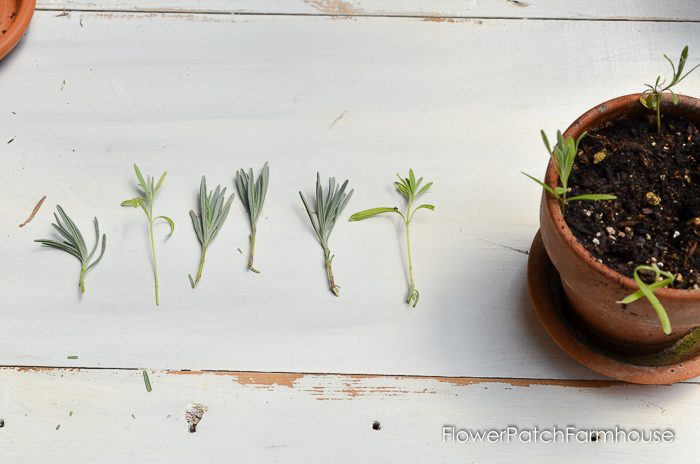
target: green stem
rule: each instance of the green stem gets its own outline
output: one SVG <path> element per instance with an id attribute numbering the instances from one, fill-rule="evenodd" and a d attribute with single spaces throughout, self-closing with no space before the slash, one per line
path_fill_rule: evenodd
<path id="1" fill-rule="evenodd" d="M 567 203 L 567 196 L 568 190 L 566 186 L 562 185 L 564 187 L 564 191 L 562 195 L 562 213 L 563 213 Z"/>
<path id="2" fill-rule="evenodd" d="M 409 287 L 406 299 L 406 304 L 412 304 L 413 308 L 417 305 L 419 297 L 419 292 L 416 290 L 413 272 L 410 236 L 410 223 L 412 202 L 409 202 L 405 221 L 406 241 L 408 262 L 409 280 Z"/>
<path id="3" fill-rule="evenodd" d="M 325 262 L 328 279 L 330 289 L 335 296 L 339 298 L 340 287 L 335 284 L 334 278 L 332 270 L 332 264 L 333 256 L 331 256 L 329 248 L 325 245 L 323 245 L 324 250 Z"/>
<path id="4" fill-rule="evenodd" d="M 82 265 L 81 268 L 79 286 L 81 294 L 85 294 L 85 282 L 86 268 Z"/>
<path id="5" fill-rule="evenodd" d="M 415 287 L 414 281 L 411 250 L 410 233 L 410 222 L 406 222 L 406 234 L 407 252 L 408 260 L 409 282 L 411 288 Z"/>
<path id="6" fill-rule="evenodd" d="M 657 132 L 659 135 L 661 131 L 660 122 L 660 99 L 661 98 L 657 99 L 656 108 L 656 116 L 657 128 Z"/>
<path id="7" fill-rule="evenodd" d="M 149 215 L 148 213 L 150 239 L 152 251 L 153 262 L 153 266 L 155 282 L 155 300 L 157 307 L 159 304 L 159 281 L 158 274 L 156 253 L 154 241 L 153 225 L 152 214 L 152 202 L 149 206 Z"/>
<path id="8" fill-rule="evenodd" d="M 252 231 L 249 237 L 250 241 L 250 251 L 248 263 L 248 269 L 259 275 L 260 271 L 254 268 L 253 264 L 254 260 L 254 255 L 256 235 L 256 230 L 255 226 L 252 226 Z"/>
<path id="9" fill-rule="evenodd" d="M 201 258 L 199 264 L 197 275 L 195 280 L 192 279 L 191 274 L 189 277 L 192 288 L 195 288 L 200 280 L 202 276 L 203 268 L 205 260 L 206 252 L 206 247 L 203 247 L 202 250 Z"/>

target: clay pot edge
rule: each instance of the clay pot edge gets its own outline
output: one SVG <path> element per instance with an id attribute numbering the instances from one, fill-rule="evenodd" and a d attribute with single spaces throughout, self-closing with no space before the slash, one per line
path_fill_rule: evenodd
<path id="1" fill-rule="evenodd" d="M 640 289 L 633 279 L 618 272 L 597 260 L 578 240 L 571 231 L 563 216 L 557 200 L 551 195 L 543 191 L 549 215 L 555 227 L 556 232 L 569 246 L 584 263 L 608 280 L 619 284 L 631 293 Z M 563 134 L 564 138 L 571 136 L 575 139 L 581 134 L 580 127 L 586 122 L 590 121 L 589 125 L 596 126 L 596 120 L 609 111 L 615 110 L 619 111 L 628 106 L 635 103 L 641 106 L 639 102 L 640 93 L 636 93 L 614 98 L 592 108 L 575 120 L 566 130 Z M 659 298 L 682 300 L 696 300 L 700 294 L 700 290 L 663 288 L 653 291 Z M 552 160 L 550 158 L 545 177 L 545 183 L 553 188 L 558 186 L 558 176 Z M 679 105 L 700 107 L 700 100 L 689 96 L 679 95 Z M 668 103 L 670 98 L 664 94 L 664 102 Z"/>
<path id="2" fill-rule="evenodd" d="M 2 44 L 0 44 L 0 60 L 9 54 L 19 42 L 22 38 L 32 19 L 35 8 L 35 0 L 20 0 L 18 3 L 18 7 L 14 21 L 10 26 L 5 35 L 4 33 Z"/>

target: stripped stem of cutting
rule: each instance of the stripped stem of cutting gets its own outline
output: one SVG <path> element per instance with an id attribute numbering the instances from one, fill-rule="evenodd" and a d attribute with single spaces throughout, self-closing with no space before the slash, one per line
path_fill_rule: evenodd
<path id="1" fill-rule="evenodd" d="M 249 237 L 250 241 L 250 249 L 248 263 L 248 269 L 255 273 L 260 273 L 254 266 L 254 256 L 257 227 L 257 223 L 263 207 L 267 191 L 269 180 L 269 170 L 268 163 L 266 162 L 256 180 L 251 167 L 247 173 L 241 168 L 236 174 L 236 184 L 239 196 L 248 214 L 251 230 Z"/>

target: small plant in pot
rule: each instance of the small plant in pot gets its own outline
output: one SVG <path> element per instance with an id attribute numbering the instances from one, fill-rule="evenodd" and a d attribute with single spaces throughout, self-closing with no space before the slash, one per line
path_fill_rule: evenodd
<path id="1" fill-rule="evenodd" d="M 535 180 L 543 186 L 540 214 L 540 234 L 546 253 L 559 274 L 565 297 L 578 330 L 603 349 L 633 364 L 655 365 L 675 360 L 700 346 L 700 295 L 700 116 L 700 100 L 675 93 L 674 87 L 696 68 L 684 71 L 689 50 L 685 47 L 676 66 L 671 60 L 672 76 L 666 80 L 659 78 L 642 93 L 619 97 L 597 106 L 580 117 L 562 134 L 558 134 L 556 143 L 552 148 L 543 132 L 543 139 L 551 158 L 544 181 Z M 657 383 L 652 379 L 640 379 L 640 383 Z M 675 359 L 667 356 L 672 349 Z"/>

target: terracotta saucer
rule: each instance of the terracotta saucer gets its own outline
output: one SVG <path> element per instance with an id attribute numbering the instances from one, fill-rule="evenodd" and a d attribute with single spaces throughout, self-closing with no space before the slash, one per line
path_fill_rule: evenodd
<path id="1" fill-rule="evenodd" d="M 582 333 L 573 322 L 569 306 L 565 298 L 559 274 L 549 259 L 538 231 L 531 245 L 528 262 L 528 280 L 530 296 L 536 313 L 545 330 L 556 343 L 570 356 L 583 365 L 600 374 L 622 381 L 639 384 L 668 384 L 690 379 L 700 375 L 700 355 L 694 354 L 679 362 L 658 366 L 637 365 L 625 359 L 624 355 L 617 354 L 598 346 Z"/>
<path id="2" fill-rule="evenodd" d="M 35 0 L 0 0 L 0 60 L 4 58 L 17 44 L 21 39 L 31 20 L 35 7 Z"/>

